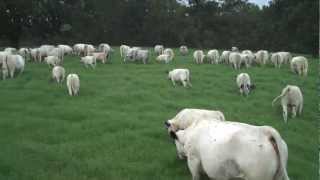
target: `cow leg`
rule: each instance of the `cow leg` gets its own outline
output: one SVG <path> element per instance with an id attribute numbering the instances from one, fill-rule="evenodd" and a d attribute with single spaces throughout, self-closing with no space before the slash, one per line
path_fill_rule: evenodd
<path id="1" fill-rule="evenodd" d="M 184 87 L 187 87 L 187 84 L 185 80 L 183 80 L 181 81 Z"/>
<path id="2" fill-rule="evenodd" d="M 286 124 L 287 122 L 287 106 L 286 105 L 282 105 L 283 113 L 283 118 L 285 122 Z"/>
<path id="3" fill-rule="evenodd" d="M 301 103 L 298 108 L 299 112 L 299 116 L 300 115 L 302 114 L 303 104 Z"/>
<path id="4" fill-rule="evenodd" d="M 292 109 L 292 118 L 295 118 L 296 117 L 296 113 L 297 109 L 296 106 L 292 106 L 291 111 Z"/>
<path id="5" fill-rule="evenodd" d="M 171 79 L 173 86 L 176 86 L 175 81 L 172 79 Z"/>
<path id="6" fill-rule="evenodd" d="M 195 158 L 189 157 L 188 160 L 188 166 L 190 171 L 192 175 L 192 179 L 195 180 L 200 180 L 200 160 L 199 160 Z"/>
<path id="7" fill-rule="evenodd" d="M 68 91 L 70 96 L 72 96 L 72 91 L 71 87 L 68 87 Z"/>

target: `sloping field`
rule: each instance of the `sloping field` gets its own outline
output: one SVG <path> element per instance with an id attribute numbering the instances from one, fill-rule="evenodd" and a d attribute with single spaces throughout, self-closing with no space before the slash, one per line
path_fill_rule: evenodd
<path id="1" fill-rule="evenodd" d="M 269 125 L 276 128 L 288 144 L 289 151 L 288 172 L 291 180 L 316 180 L 318 171 L 318 140 L 317 121 L 318 117 L 317 72 L 318 59 L 309 58 L 310 72 L 307 78 L 297 76 L 290 72 L 288 64 L 278 70 L 269 65 L 265 67 L 256 67 L 236 71 L 224 64 L 218 65 L 205 64 L 200 66 L 193 63 L 191 52 L 187 58 L 177 54 L 174 62 L 168 65 L 155 63 L 153 56 L 150 64 L 145 65 L 130 63 L 125 65 L 120 58 L 118 49 L 116 49 L 109 64 L 99 64 L 95 70 L 84 68 L 79 62 L 79 57 L 66 57 L 64 66 L 68 73 L 78 73 L 81 81 L 80 96 L 74 97 L 68 97 L 65 83 L 59 85 L 48 81 L 52 70 L 45 64 L 28 63 L 24 74 L 16 78 L 0 82 L 0 162 L 0 180 L 140 180 L 148 180 L 152 179 L 171 180 L 192 179 L 185 162 L 177 159 L 174 144 L 169 138 L 164 127 L 164 121 L 172 117 L 180 110 L 187 107 L 211 109 L 216 109 L 224 112 L 227 120 L 243 122 L 258 125 Z M 289 118 L 288 125 L 282 119 L 282 113 L 279 102 L 276 107 L 271 107 L 271 102 L 287 84 L 291 84 L 300 86 L 304 95 L 304 108 L 303 115 L 294 119 Z M 174 87 L 167 78 L 166 71 L 178 67 L 191 69 L 192 82 L 193 88 Z M 257 88 L 247 97 L 241 97 L 235 83 L 235 76 L 241 72 L 248 72 Z"/>

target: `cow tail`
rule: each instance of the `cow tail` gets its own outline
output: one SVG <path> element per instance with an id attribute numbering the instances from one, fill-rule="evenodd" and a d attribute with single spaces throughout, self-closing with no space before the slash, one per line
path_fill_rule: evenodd
<path id="1" fill-rule="evenodd" d="M 278 166 L 275 174 L 273 180 L 290 180 L 287 173 L 286 167 L 288 156 L 288 148 L 286 144 L 282 139 L 279 133 L 274 129 L 272 127 L 264 126 L 264 132 L 269 136 L 268 139 L 272 146 L 276 154 L 277 158 Z"/>
<path id="2" fill-rule="evenodd" d="M 274 103 L 280 98 L 286 95 L 290 90 L 290 88 L 288 87 L 284 90 L 286 91 L 284 91 L 272 101 L 272 106 L 274 106 Z"/>

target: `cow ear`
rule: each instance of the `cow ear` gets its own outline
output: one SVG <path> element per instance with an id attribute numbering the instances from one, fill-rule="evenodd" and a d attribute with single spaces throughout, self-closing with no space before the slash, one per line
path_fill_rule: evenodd
<path id="1" fill-rule="evenodd" d="M 242 83 L 240 87 L 242 90 L 244 86 Z"/>
<path id="2" fill-rule="evenodd" d="M 170 134 L 169 132 L 171 138 L 175 140 L 179 139 L 178 138 L 175 132 L 171 131 L 170 130 Z"/>

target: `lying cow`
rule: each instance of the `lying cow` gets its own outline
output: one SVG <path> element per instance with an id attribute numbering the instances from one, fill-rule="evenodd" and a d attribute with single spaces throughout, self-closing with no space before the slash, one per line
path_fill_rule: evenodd
<path id="1" fill-rule="evenodd" d="M 236 81 L 238 87 L 241 95 L 245 95 L 247 96 L 251 90 L 255 88 L 255 85 L 251 83 L 250 76 L 246 73 L 242 73 L 237 76 Z"/>
<path id="2" fill-rule="evenodd" d="M 55 79 L 57 83 L 63 82 L 63 81 L 65 77 L 65 69 L 61 66 L 55 66 L 52 70 L 52 78 L 54 81 Z"/>
<path id="3" fill-rule="evenodd" d="M 297 73 L 299 75 L 307 76 L 308 70 L 308 61 L 305 57 L 301 56 L 299 56 L 292 58 L 292 59 L 290 63 L 290 67 L 292 72 Z"/>
<path id="4" fill-rule="evenodd" d="M 298 86 L 288 85 L 281 91 L 283 92 L 272 101 L 272 106 L 274 106 L 274 104 L 277 100 L 281 98 L 281 104 L 283 112 L 283 118 L 286 123 L 287 123 L 287 118 L 288 110 L 292 112 L 292 118 L 296 117 L 297 112 L 298 112 L 300 116 L 302 114 L 303 106 L 303 96 L 301 91 L 299 87 Z"/>
<path id="5" fill-rule="evenodd" d="M 175 69 L 173 70 L 168 72 L 168 80 L 169 78 L 172 82 L 175 87 L 177 80 L 178 81 L 182 83 L 184 87 L 188 87 L 186 86 L 192 87 L 192 84 L 190 82 L 190 73 L 189 69 Z"/>
<path id="6" fill-rule="evenodd" d="M 74 96 L 79 94 L 80 84 L 80 80 L 78 75 L 76 74 L 69 74 L 67 77 L 67 82 L 66 82 L 68 90 L 70 96 Z"/>
<path id="7" fill-rule="evenodd" d="M 241 123 L 210 120 L 202 120 L 194 123 L 187 129 L 172 133 L 172 137 L 174 138 L 179 156 L 186 156 L 189 169 L 192 175 L 193 180 L 200 180 L 200 173 L 206 174 L 210 179 L 223 180 L 239 179 L 248 180 L 289 180 L 286 169 L 288 157 L 288 149 L 287 145 L 278 132 L 274 128 L 267 126 L 255 126 Z"/>
<path id="8" fill-rule="evenodd" d="M 166 128 L 167 128 L 169 133 L 171 132 L 175 132 L 179 130 L 183 130 L 189 127 L 193 123 L 199 120 L 206 119 L 215 119 L 221 121 L 225 121 L 225 117 L 223 113 L 220 111 L 211 110 L 201 109 L 192 109 L 186 108 L 182 110 L 176 115 L 176 116 L 171 119 L 167 120 L 165 123 Z"/>

